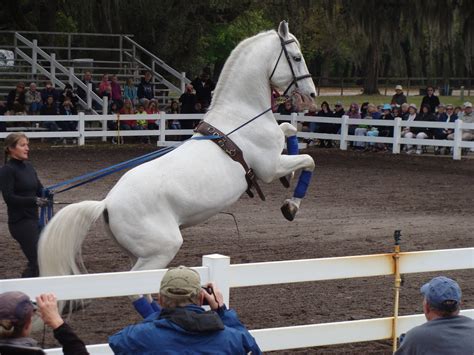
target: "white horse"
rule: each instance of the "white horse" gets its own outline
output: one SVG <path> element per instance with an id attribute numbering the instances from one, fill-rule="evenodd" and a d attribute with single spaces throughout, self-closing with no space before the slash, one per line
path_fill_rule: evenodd
<path id="1" fill-rule="evenodd" d="M 189 140 L 164 156 L 136 167 L 125 174 L 102 201 L 85 201 L 67 206 L 56 214 L 42 232 L 38 247 L 40 272 L 42 276 L 78 274 L 85 270 L 80 253 L 82 244 L 90 227 L 100 216 L 104 217 L 108 232 L 129 255 L 134 263 L 133 270 L 156 269 L 165 268 L 175 256 L 183 242 L 180 229 L 201 223 L 236 202 L 248 187 L 243 166 L 229 157 L 217 144 L 210 140 Z M 287 22 L 281 22 L 277 33 L 273 30 L 261 33 L 243 41 L 233 50 L 224 67 L 215 91 L 210 109 L 203 120 L 227 134 L 260 113 L 266 112 L 258 118 L 232 133 L 230 137 L 242 151 L 246 162 L 260 180 L 267 183 L 301 169 L 307 174 L 304 182 L 298 185 L 299 191 L 293 198 L 286 200 L 283 208 L 285 216 L 290 220 L 295 216 L 315 165 L 310 155 L 282 155 L 286 136 L 295 135 L 296 129 L 288 123 L 278 125 L 271 111 L 271 86 L 289 92 L 290 87 L 297 87 L 300 94 L 315 97 L 316 91 L 296 39 L 289 32 Z"/>

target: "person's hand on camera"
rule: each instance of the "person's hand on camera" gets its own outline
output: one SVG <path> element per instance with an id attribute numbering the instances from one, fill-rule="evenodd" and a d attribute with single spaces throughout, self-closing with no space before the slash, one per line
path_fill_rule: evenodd
<path id="1" fill-rule="evenodd" d="M 48 206 L 49 202 L 47 198 L 43 198 L 39 197 L 36 200 L 36 205 L 39 207 L 44 207 Z"/>
<path id="2" fill-rule="evenodd" d="M 224 299 L 222 294 L 218 288 L 216 287 L 215 283 L 208 283 L 207 285 L 206 283 L 206 288 L 212 288 L 212 294 L 209 294 L 204 288 L 201 292 L 203 293 L 204 297 L 212 310 L 216 310 L 223 306 L 224 304 Z"/>
<path id="3" fill-rule="evenodd" d="M 54 330 L 61 326 L 64 322 L 59 313 L 57 303 L 57 297 L 53 294 L 42 294 L 36 298 L 37 306 L 38 306 L 39 316 L 42 318 L 43 322 Z"/>

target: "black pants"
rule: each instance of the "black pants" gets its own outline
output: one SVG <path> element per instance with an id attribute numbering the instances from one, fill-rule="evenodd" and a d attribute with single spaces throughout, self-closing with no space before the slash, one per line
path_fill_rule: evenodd
<path id="1" fill-rule="evenodd" d="M 12 236 L 20 245 L 22 250 L 28 261 L 27 268 L 23 271 L 22 276 L 23 278 L 32 277 L 39 277 L 39 271 L 37 257 L 37 247 L 40 231 L 37 219 L 24 219 L 9 225 L 9 230 Z"/>

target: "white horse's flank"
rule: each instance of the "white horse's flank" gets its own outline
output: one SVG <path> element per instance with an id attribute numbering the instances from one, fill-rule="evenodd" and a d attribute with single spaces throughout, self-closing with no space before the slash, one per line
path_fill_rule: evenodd
<path id="1" fill-rule="evenodd" d="M 176 254 L 183 242 L 180 229 L 200 223 L 236 202 L 248 187 L 243 167 L 228 156 L 213 142 L 206 140 L 190 140 L 167 155 L 139 166 L 126 173 L 102 201 L 86 201 L 70 205 L 60 210 L 43 231 L 39 243 L 39 263 L 41 276 L 76 274 L 82 272 L 81 245 L 90 227 L 100 216 L 104 216 L 109 232 L 135 262 L 133 270 L 158 269 L 166 267 Z M 289 32 L 287 23 L 282 21 L 278 31 L 264 32 L 241 42 L 231 54 L 225 65 L 215 91 L 211 108 L 203 119 L 226 134 L 270 107 L 271 86 L 284 89 L 291 84 L 293 77 L 287 60 L 283 55 L 269 81 L 281 50 L 279 35 L 286 40 L 294 38 Z M 258 178 L 267 183 L 299 169 L 310 171 L 314 170 L 314 160 L 308 155 L 282 155 L 284 144 L 284 136 L 294 134 L 296 129 L 287 123 L 278 126 L 271 111 L 229 136 L 243 151 L 246 162 L 255 172 Z M 296 77 L 309 74 L 297 41 L 286 45 Z M 300 94 L 315 97 L 315 87 L 310 77 L 298 82 Z M 296 214 L 300 201 L 298 197 L 285 202 L 291 204 Z"/>

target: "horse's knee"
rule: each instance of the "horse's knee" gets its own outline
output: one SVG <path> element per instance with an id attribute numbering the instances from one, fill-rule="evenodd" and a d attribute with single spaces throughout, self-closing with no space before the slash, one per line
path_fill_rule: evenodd
<path id="1" fill-rule="evenodd" d="M 287 122 L 285 122 L 280 124 L 280 128 L 283 132 L 286 137 L 288 137 L 296 134 L 297 133 L 297 129 L 291 124 Z"/>

